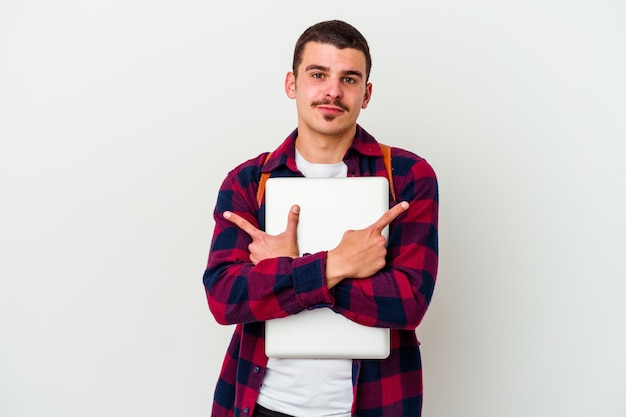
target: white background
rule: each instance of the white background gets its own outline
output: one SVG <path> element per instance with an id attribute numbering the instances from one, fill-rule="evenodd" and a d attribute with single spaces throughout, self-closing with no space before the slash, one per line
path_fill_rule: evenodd
<path id="1" fill-rule="evenodd" d="M 295 104 L 283 94 L 283 77 L 290 68 L 293 45 L 304 28 L 323 19 L 341 18 L 357 26 L 369 40 L 373 56 L 373 100 L 359 122 L 379 140 L 413 150 L 431 162 L 440 178 L 440 272 L 432 306 L 418 332 L 423 348 L 425 380 L 424 417 L 623 417 L 626 413 L 626 325 L 624 241 L 626 125 L 626 4 L 620 0 L 488 0 L 295 2 L 291 1 L 56 1 L 0 0 L 0 417 L 209 416 L 213 388 L 232 328 L 217 325 L 208 311 L 201 280 L 213 227 L 211 215 L 218 187 L 229 169 L 262 151 L 275 148 L 295 126 Z"/>

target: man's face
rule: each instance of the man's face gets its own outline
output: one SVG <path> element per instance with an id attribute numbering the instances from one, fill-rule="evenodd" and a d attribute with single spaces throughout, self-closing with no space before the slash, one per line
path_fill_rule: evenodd
<path id="1" fill-rule="evenodd" d="M 298 115 L 298 121 L 299 135 L 306 134 L 333 136 L 352 135 L 361 109 L 365 109 L 370 101 L 372 85 L 366 82 L 366 60 L 364 55 L 361 51 L 349 48 L 339 49 L 329 44 L 322 44 L 314 42 L 309 42 L 304 49 L 302 61 L 298 68 L 298 74 L 297 79 L 293 73 L 288 73 L 285 82 L 285 89 L 288 96 L 296 100 Z"/>

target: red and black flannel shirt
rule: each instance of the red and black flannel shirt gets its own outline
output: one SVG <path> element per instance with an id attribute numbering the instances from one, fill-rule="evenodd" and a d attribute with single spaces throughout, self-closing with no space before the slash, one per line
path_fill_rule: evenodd
<path id="1" fill-rule="evenodd" d="M 391 354 L 385 360 L 353 360 L 353 415 L 357 417 L 379 417 L 420 416 L 422 401 L 422 377 L 420 352 L 415 330 L 425 314 L 433 293 L 438 263 L 438 186 L 434 171 L 425 160 L 403 149 L 392 148 L 393 179 L 398 202 L 406 200 L 411 206 L 390 224 L 386 267 L 368 279 L 346 279 L 330 290 L 326 286 L 325 271 L 326 251 L 295 258 L 283 257 L 264 260 L 255 265 L 250 262 L 248 247 L 252 238 L 222 217 L 223 212 L 229 210 L 242 216 L 260 229 L 264 229 L 264 203 L 258 208 L 256 196 L 261 171 L 270 171 L 272 177 L 302 176 L 295 164 L 295 146 L 296 130 L 275 150 L 264 166 L 265 153 L 243 163 L 229 173 L 220 188 L 214 213 L 215 227 L 206 269 L 203 279 L 211 312 L 219 324 L 237 324 L 226 354 L 214 397 L 212 417 L 246 417 L 252 415 L 268 361 L 264 351 L 264 321 L 297 313 L 305 309 L 326 306 L 363 325 L 391 328 Z M 358 125 L 355 140 L 343 159 L 348 167 L 348 176 L 387 176 L 381 151 L 375 139 Z"/>

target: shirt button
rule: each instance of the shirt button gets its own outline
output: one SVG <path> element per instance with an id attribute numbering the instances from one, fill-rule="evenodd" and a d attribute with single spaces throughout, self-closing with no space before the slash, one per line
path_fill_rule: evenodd
<path id="1" fill-rule="evenodd" d="M 260 372 L 260 368 L 257 366 L 256 365 L 253 369 L 253 371 L 256 375 L 257 374 Z"/>
<path id="2" fill-rule="evenodd" d="M 243 409 L 244 414 L 248 414 L 249 413 L 249 409 L 250 408 L 246 407 Z"/>

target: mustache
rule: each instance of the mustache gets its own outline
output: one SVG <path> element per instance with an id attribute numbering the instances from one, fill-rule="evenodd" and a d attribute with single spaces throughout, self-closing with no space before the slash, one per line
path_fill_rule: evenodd
<path id="1" fill-rule="evenodd" d="M 329 99 L 325 99 L 327 100 L 322 100 L 316 101 L 311 104 L 312 108 L 321 105 L 332 105 L 340 108 L 345 111 L 349 111 L 349 108 L 339 100 L 332 101 Z"/>

